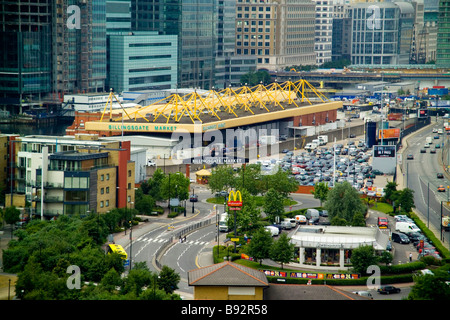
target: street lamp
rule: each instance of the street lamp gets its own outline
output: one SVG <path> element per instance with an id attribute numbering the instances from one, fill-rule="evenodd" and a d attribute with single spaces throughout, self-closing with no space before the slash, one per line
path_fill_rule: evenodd
<path id="1" fill-rule="evenodd" d="M 194 207 L 195 201 L 192 201 L 192 210 L 192 214 L 194 214 Z M 194 195 L 194 186 L 192 189 L 192 196 L 195 196 Z M 194 198 L 192 197 L 192 200 L 194 200 Z"/>

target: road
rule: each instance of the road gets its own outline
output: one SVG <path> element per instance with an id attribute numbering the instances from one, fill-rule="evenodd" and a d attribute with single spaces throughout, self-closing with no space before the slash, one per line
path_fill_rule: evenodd
<path id="1" fill-rule="evenodd" d="M 416 210 L 423 214 L 424 221 L 428 226 L 432 226 L 433 231 L 437 230 L 436 236 L 439 237 L 441 208 L 441 202 L 444 202 L 443 209 L 444 215 L 450 215 L 446 205 L 448 200 L 450 190 L 446 187 L 450 185 L 450 176 L 444 171 L 442 163 L 443 156 L 441 148 L 436 149 L 436 154 L 430 153 L 430 151 L 438 143 L 442 145 L 447 143 L 449 136 L 441 134 L 439 139 L 434 139 L 435 133 L 431 132 L 433 128 L 442 128 L 442 120 L 437 121 L 425 129 L 412 136 L 408 139 L 408 145 L 407 149 L 403 151 L 402 169 L 405 177 L 405 186 L 414 190 L 414 198 Z M 433 144 L 431 148 L 424 148 L 425 141 L 428 136 L 433 137 Z M 437 188 L 441 185 L 445 186 L 447 190 L 444 192 L 438 192 Z M 449 237 L 449 232 L 442 232 L 445 238 L 445 242 L 448 243 Z M 414 160 L 406 160 L 406 154 L 413 154 Z M 437 173 L 444 173 L 444 179 L 437 178 Z M 427 153 L 421 153 L 420 149 L 425 149 Z"/>

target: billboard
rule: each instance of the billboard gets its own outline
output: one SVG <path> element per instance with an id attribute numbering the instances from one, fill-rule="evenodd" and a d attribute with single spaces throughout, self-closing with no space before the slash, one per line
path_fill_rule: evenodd
<path id="1" fill-rule="evenodd" d="M 394 174 L 397 162 L 396 151 L 396 145 L 373 145 L 373 153 L 372 170 L 378 170 L 385 174 Z"/>
<path id="2" fill-rule="evenodd" d="M 396 146 L 394 145 L 375 145 L 374 147 L 373 145 L 374 158 L 381 157 L 396 157 Z"/>
<path id="3" fill-rule="evenodd" d="M 400 136 L 400 128 L 393 128 L 389 129 L 380 129 L 379 132 L 379 139 L 386 139 L 399 138 Z"/>

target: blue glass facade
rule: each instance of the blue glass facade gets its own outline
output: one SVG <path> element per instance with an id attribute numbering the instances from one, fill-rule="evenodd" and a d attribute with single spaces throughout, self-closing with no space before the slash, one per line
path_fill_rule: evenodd
<path id="1" fill-rule="evenodd" d="M 134 32 L 130 35 L 129 33 L 109 35 L 109 85 L 117 92 L 128 91 L 133 90 L 137 91 L 155 89 L 166 89 L 175 88 L 177 81 L 177 36 L 173 35 L 160 35 L 156 32 Z"/>

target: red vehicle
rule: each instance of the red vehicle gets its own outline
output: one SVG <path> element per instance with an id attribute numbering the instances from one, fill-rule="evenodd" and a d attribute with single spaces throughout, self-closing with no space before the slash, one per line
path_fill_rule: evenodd
<path id="1" fill-rule="evenodd" d="M 378 223 L 377 223 L 379 228 L 388 228 L 388 219 L 385 217 L 379 217 L 378 219 Z"/>

